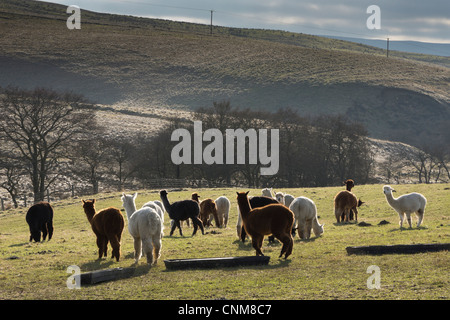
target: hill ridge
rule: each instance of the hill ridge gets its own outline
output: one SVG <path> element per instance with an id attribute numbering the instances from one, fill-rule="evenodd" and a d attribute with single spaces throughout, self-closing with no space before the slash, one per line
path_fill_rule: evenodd
<path id="1" fill-rule="evenodd" d="M 207 26 L 195 24 L 82 11 L 82 30 L 68 30 L 65 25 L 65 6 L 42 2 L 21 0 L 17 1 L 5 0 L 0 5 L 0 22 L 5 33 L 11 35 L 0 39 L 0 65 L 4 74 L 0 79 L 0 86 L 15 85 L 29 87 L 46 86 L 61 90 L 69 89 L 83 94 L 95 102 L 132 110 L 159 108 L 190 110 L 209 105 L 214 101 L 230 100 L 232 104 L 245 108 L 271 110 L 283 107 L 295 107 L 305 114 L 341 113 L 366 124 L 372 137 L 399 140 L 417 145 L 442 134 L 435 129 L 450 121 L 450 68 L 397 57 L 387 58 L 368 47 L 354 52 L 344 48 L 319 48 L 319 42 L 323 41 L 330 46 L 344 43 L 350 48 L 357 48 L 348 42 L 305 35 L 253 29 L 237 29 L 214 26 L 214 36 L 201 32 Z M 280 37 L 276 40 L 260 39 L 264 35 L 276 38 L 276 33 L 290 36 L 298 41 L 312 39 L 309 47 L 283 42 L 290 37 Z M 411 123 L 399 135 L 398 126 L 406 120 Z M 248 35 L 232 35 L 240 30 Z M 417 139 L 416 130 L 425 134 Z"/>

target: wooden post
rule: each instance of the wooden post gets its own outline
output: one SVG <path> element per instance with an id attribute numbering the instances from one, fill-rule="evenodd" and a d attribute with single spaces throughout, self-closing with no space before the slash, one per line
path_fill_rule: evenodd
<path id="1" fill-rule="evenodd" d="M 211 14 L 210 27 L 210 32 L 211 36 L 213 32 L 213 23 L 212 25 L 213 21 L 213 10 L 210 10 Z"/>
<path id="2" fill-rule="evenodd" d="M 47 202 L 50 202 L 50 198 L 49 191 L 47 188 Z"/>
<path id="3" fill-rule="evenodd" d="M 387 38 L 387 59 L 389 56 L 389 38 Z"/>
<path id="4" fill-rule="evenodd" d="M 4 207 L 4 200 L 5 199 L 1 198 L 1 210 L 4 211 L 5 210 Z"/>
<path id="5" fill-rule="evenodd" d="M 25 193 L 24 198 L 24 206 L 27 207 L 27 198 Z"/>

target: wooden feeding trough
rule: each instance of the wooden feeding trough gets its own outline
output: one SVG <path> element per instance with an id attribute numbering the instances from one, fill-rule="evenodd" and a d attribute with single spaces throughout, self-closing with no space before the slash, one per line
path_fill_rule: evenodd
<path id="1" fill-rule="evenodd" d="M 438 244 L 412 244 L 390 245 L 381 245 L 365 246 L 361 246 L 347 247 L 346 250 L 348 254 L 367 254 L 371 255 L 392 254 L 411 254 L 427 252 L 433 252 L 446 250 L 450 250 L 450 243 L 442 243 Z"/>
<path id="2" fill-rule="evenodd" d="M 268 256 L 244 256 L 240 257 L 231 257 L 209 258 L 182 259 L 163 260 L 167 269 L 174 270 L 186 269 L 195 268 L 207 268 L 230 267 L 243 266 L 266 265 L 269 263 L 270 257 Z"/>
<path id="3" fill-rule="evenodd" d="M 134 273 L 136 269 L 134 268 L 115 268 L 113 269 L 99 270 L 80 274 L 80 285 L 90 285 L 102 282 L 111 281 L 131 277 Z"/>

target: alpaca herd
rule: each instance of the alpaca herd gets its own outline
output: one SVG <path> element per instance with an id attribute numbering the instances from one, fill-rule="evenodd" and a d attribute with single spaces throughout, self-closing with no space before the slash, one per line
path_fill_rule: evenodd
<path id="1" fill-rule="evenodd" d="M 169 202 L 167 190 L 160 190 L 160 200 L 148 201 L 140 209 L 136 208 L 137 193 L 130 195 L 122 194 L 121 201 L 126 214 L 128 231 L 134 240 L 134 257 L 136 265 L 142 256 L 146 257 L 148 265 L 155 265 L 161 255 L 165 211 L 171 220 L 170 236 L 173 236 L 175 229 L 179 229 L 180 236 L 183 236 L 181 222 L 191 220 L 193 228 L 193 237 L 199 228 L 205 234 L 204 227 L 213 227 L 213 220 L 216 228 L 227 228 L 230 210 L 230 200 L 223 195 L 215 199 L 209 198 L 202 200 L 197 192 L 192 193 L 191 199 Z M 264 237 L 269 235 L 269 242 L 277 239 L 283 244 L 279 257 L 288 258 L 292 253 L 296 229 L 301 240 L 311 239 L 311 230 L 317 238 L 324 233 L 324 224 L 319 224 L 317 208 L 313 200 L 303 196 L 297 197 L 281 192 L 272 193 L 272 189 L 264 188 L 261 196 L 248 196 L 249 192 L 237 192 L 237 236 L 243 243 L 248 235 L 257 255 L 263 255 L 262 248 Z M 95 198 L 91 200 L 82 200 L 83 209 L 95 235 L 98 249 L 98 258 L 106 257 L 108 242 L 112 248 L 112 257 L 119 261 L 121 254 L 121 240 L 125 222 L 123 215 L 119 209 L 111 207 L 96 211 L 95 206 Z M 417 228 L 422 224 L 427 199 L 419 193 L 406 194 L 394 199 L 392 192 L 396 192 L 391 186 L 383 186 L 383 192 L 389 205 L 399 214 L 401 228 L 403 228 L 404 215 L 411 229 L 411 214 L 415 213 L 418 218 Z M 40 238 L 51 240 L 53 233 L 53 207 L 47 202 L 39 202 L 29 208 L 25 218 L 30 230 L 30 241 L 40 242 Z M 347 189 L 338 192 L 334 198 L 334 211 L 337 224 L 348 223 L 352 220 L 358 221 L 358 209 L 363 203 L 351 190 L 356 186 L 353 180 L 349 179 L 343 182 Z"/>

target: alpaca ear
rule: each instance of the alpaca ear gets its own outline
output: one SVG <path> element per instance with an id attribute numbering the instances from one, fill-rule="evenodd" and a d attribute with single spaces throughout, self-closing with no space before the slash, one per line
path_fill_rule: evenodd
<path id="1" fill-rule="evenodd" d="M 95 203 L 96 200 L 94 199 L 92 199 L 92 203 Z"/>
<path id="2" fill-rule="evenodd" d="M 247 196 L 249 193 L 249 191 L 247 191 L 246 194 Z"/>
<path id="3" fill-rule="evenodd" d="M 239 192 L 237 192 L 236 193 L 239 197 Z"/>
<path id="4" fill-rule="evenodd" d="M 136 199 L 137 195 L 137 193 L 134 193 L 133 195 L 133 199 Z"/>
<path id="5" fill-rule="evenodd" d="M 81 200 L 83 204 L 85 204 L 85 200 L 83 199 Z"/>

